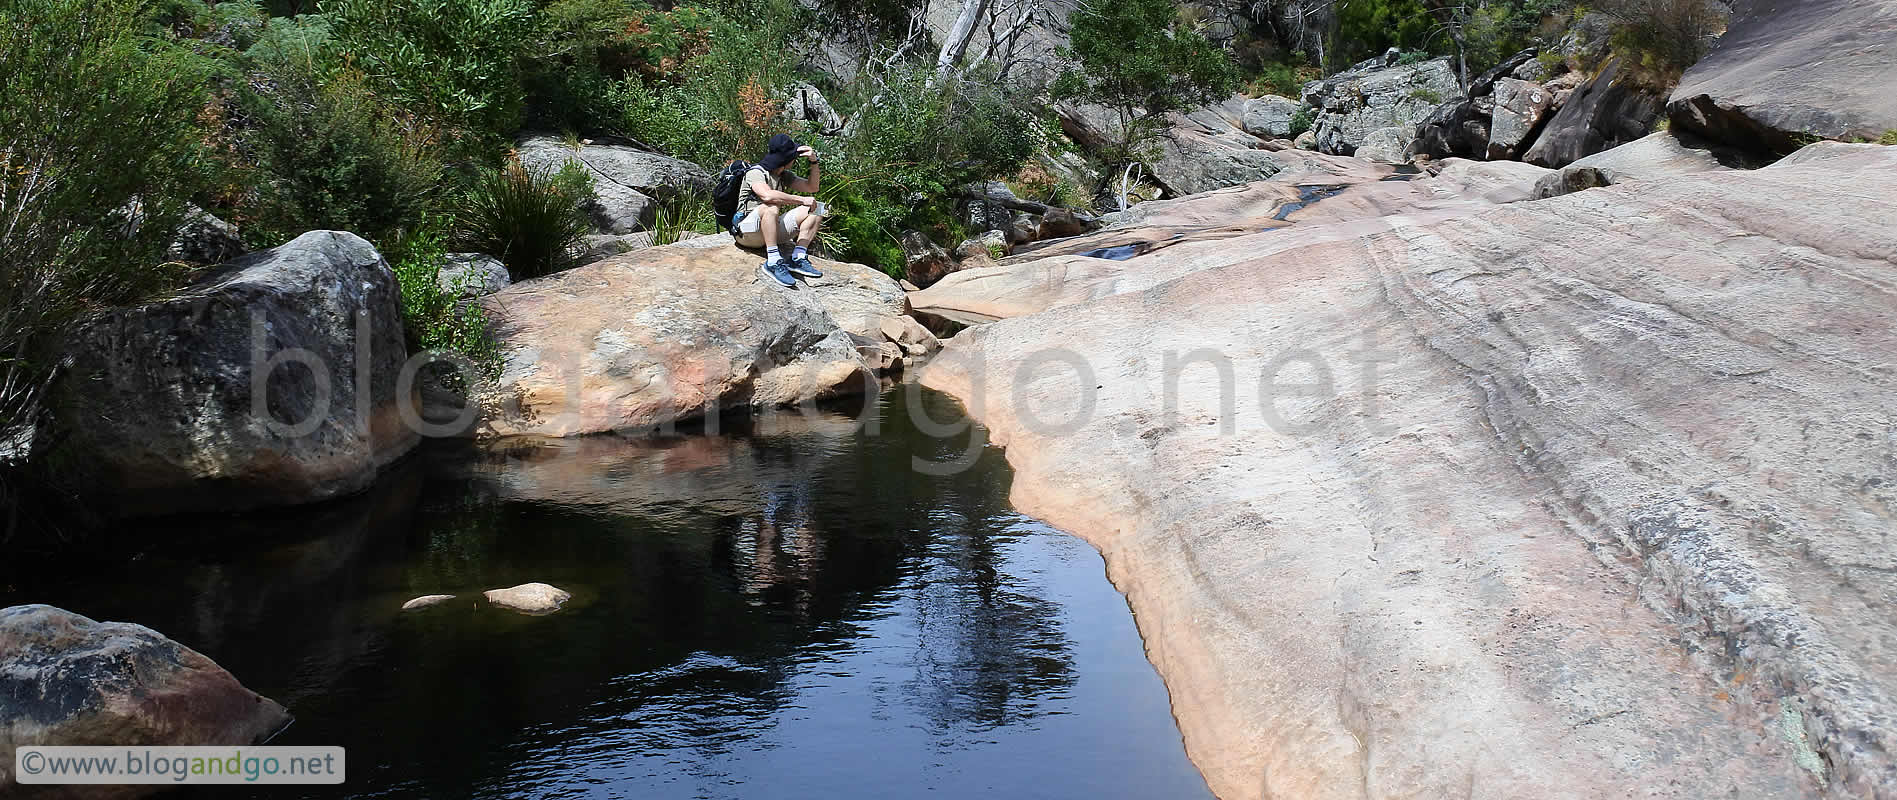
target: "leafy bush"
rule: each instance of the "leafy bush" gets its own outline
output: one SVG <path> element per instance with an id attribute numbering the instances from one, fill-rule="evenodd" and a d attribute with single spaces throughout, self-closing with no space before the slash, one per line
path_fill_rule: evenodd
<path id="1" fill-rule="evenodd" d="M 519 124 L 524 100 L 519 61 L 535 33 L 536 18 L 533 0 L 325 0 L 322 7 L 343 55 L 370 77 L 377 92 L 397 106 L 412 109 L 442 124 L 496 136 L 512 134 Z"/>
<path id="2" fill-rule="evenodd" d="M 570 161 L 557 171 L 530 170 L 513 161 L 498 170 L 482 170 L 458 202 L 456 245 L 464 250 L 489 254 L 501 260 L 516 280 L 534 278 L 571 267 L 582 239 L 592 230 L 584 209 L 594 198 L 591 178 L 577 163 Z"/>
<path id="3" fill-rule="evenodd" d="M 482 374 L 491 377 L 498 374 L 501 360 L 499 345 L 488 329 L 486 315 L 478 304 L 461 300 L 478 281 L 474 275 L 464 275 L 460 284 L 442 287 L 440 271 L 446 259 L 444 234 L 434 224 L 424 224 L 400 242 L 398 258 L 392 266 L 401 291 L 403 317 L 410 351 L 448 351 L 467 357 Z"/>
<path id="4" fill-rule="evenodd" d="M 1289 133 L 1293 139 L 1312 129 L 1315 123 L 1315 110 L 1309 106 L 1303 106 L 1293 113 L 1289 121 Z"/>
<path id="5" fill-rule="evenodd" d="M 194 120 L 205 105 L 208 64 L 194 54 L 152 35 L 151 10 L 135 0 L 9 0 L 4 23 L 0 23 L 0 221 L 0 249 L 7 263 L 0 271 L 0 432 L 29 421 L 53 368 L 52 346 L 76 314 L 97 304 L 119 302 L 164 286 L 180 277 L 159 265 L 185 211 L 185 200 L 202 184 L 203 168 Z"/>
<path id="6" fill-rule="evenodd" d="M 1606 0 L 1596 9 L 1615 22 L 1613 44 L 1616 51 L 1634 58 L 1656 85 L 1670 85 L 1684 70 L 1700 59 L 1724 24 L 1724 14 L 1709 0 Z"/>
<path id="7" fill-rule="evenodd" d="M 1294 65 L 1280 63 L 1262 65 L 1257 75 L 1247 84 L 1247 94 L 1254 96 L 1269 94 L 1295 98 L 1300 96 L 1304 82 Z"/>
<path id="8" fill-rule="evenodd" d="M 310 229 L 348 230 L 378 241 L 401 229 L 417 224 L 434 203 L 443 168 L 436 156 L 434 131 L 421 121 L 386 109 L 368 90 L 361 75 L 343 70 L 325 78 L 314 61 L 299 64 L 293 60 L 266 66 L 267 81 L 244 101 L 252 124 L 246 135 L 246 148 L 254 159 L 255 195 L 237 220 L 254 245 L 273 245 Z"/>
<path id="9" fill-rule="evenodd" d="M 1897 145 L 1897 129 L 1888 130 L 1877 140 L 1877 144 L 1889 146 Z"/>
<path id="10" fill-rule="evenodd" d="M 718 166 L 733 158 L 756 160 L 769 136 L 783 129 L 782 100 L 775 92 L 791 78 L 796 56 L 787 43 L 805 13 L 800 6 L 780 0 L 766 0 L 728 13 L 712 13 L 687 7 L 669 13 L 649 12 L 639 18 L 639 25 L 666 34 L 641 41 L 632 71 L 610 95 L 619 110 L 617 133 L 702 165 Z"/>

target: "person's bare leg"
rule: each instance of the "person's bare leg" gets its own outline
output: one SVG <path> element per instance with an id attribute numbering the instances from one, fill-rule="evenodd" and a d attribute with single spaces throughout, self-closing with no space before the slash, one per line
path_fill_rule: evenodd
<path id="1" fill-rule="evenodd" d="M 808 214 L 800 222 L 798 230 L 797 245 L 801 247 L 807 247 L 815 238 L 821 227 L 822 217 L 815 214 Z"/>
<path id="2" fill-rule="evenodd" d="M 759 216 L 759 229 L 762 234 L 766 248 L 773 249 L 778 247 L 779 224 L 778 219 L 781 210 L 776 206 L 767 204 L 759 207 L 757 212 Z"/>

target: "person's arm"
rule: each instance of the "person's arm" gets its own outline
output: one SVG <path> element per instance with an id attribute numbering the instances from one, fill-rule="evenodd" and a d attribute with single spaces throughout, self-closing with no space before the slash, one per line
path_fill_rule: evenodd
<path id="1" fill-rule="evenodd" d="M 796 179 L 791 182 L 791 188 L 795 191 L 813 195 L 819 190 L 821 178 L 821 156 L 811 147 L 807 145 L 799 148 L 799 154 L 810 161 L 810 168 L 807 176 Z"/>
<path id="2" fill-rule="evenodd" d="M 754 195 L 763 203 L 785 207 L 814 207 L 816 201 L 814 197 L 807 197 L 775 190 L 770 188 L 765 182 L 755 181 L 750 184 L 750 188 Z"/>

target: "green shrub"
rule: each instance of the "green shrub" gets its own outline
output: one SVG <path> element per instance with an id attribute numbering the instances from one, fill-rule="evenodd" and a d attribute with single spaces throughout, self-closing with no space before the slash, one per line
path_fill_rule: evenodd
<path id="1" fill-rule="evenodd" d="M 1888 130 L 1877 140 L 1877 144 L 1889 146 L 1897 145 L 1897 129 Z"/>
<path id="2" fill-rule="evenodd" d="M 455 240 L 458 247 L 468 251 L 485 253 L 502 260 L 516 280 L 538 277 L 572 267 L 581 241 L 592 229 L 584 208 L 594 200 L 591 178 L 578 163 L 570 161 L 556 172 L 530 170 L 512 162 L 498 170 L 482 170 L 459 200 Z"/>
<path id="3" fill-rule="evenodd" d="M 486 316 L 479 304 L 461 300 L 478 281 L 476 276 L 464 275 L 460 284 L 447 287 L 441 285 L 440 271 L 445 261 L 445 237 L 438 226 L 427 221 L 393 248 L 398 254 L 392 266 L 401 291 L 403 318 L 410 352 L 441 351 L 456 353 L 468 358 L 483 376 L 498 376 L 501 361 L 499 345 L 488 329 Z"/>
<path id="4" fill-rule="evenodd" d="M 315 59 L 298 63 L 295 58 L 265 66 L 266 82 L 243 100 L 252 124 L 244 138 L 253 162 L 255 191 L 239 221 L 248 238 L 258 246 L 273 245 L 311 229 L 350 230 L 376 242 L 419 222 L 435 202 L 443 167 L 435 154 L 435 135 L 423 121 L 389 110 L 370 93 L 359 74 L 344 70 L 325 76 Z"/>
<path id="5" fill-rule="evenodd" d="M 201 58 L 152 33 L 150 8 L 135 0 L 9 0 L 0 21 L 0 222 L 0 249 L 6 264 L 0 271 L 0 432 L 30 420 L 53 367 L 52 348 L 74 316 L 91 307 L 123 301 L 178 280 L 178 272 L 160 266 L 189 198 L 203 183 L 204 165 L 194 120 L 206 104 L 207 63 Z"/>
<path id="6" fill-rule="evenodd" d="M 757 161 L 767 137 L 784 129 L 779 89 L 792 78 L 795 55 L 788 42 L 804 14 L 800 6 L 780 0 L 762 0 L 721 14 L 686 7 L 670 12 L 649 12 L 640 17 L 640 25 L 665 34 L 640 41 L 631 71 L 610 95 L 617 110 L 617 133 L 710 168 L 734 158 Z"/>
<path id="7" fill-rule="evenodd" d="M 1312 129 L 1315 123 L 1315 109 L 1309 106 L 1303 106 L 1293 113 L 1289 121 L 1289 133 L 1293 139 Z"/>
<path id="8" fill-rule="evenodd" d="M 344 57 L 369 76 L 377 93 L 398 106 L 411 109 L 440 124 L 494 136 L 512 135 L 520 123 L 524 101 L 520 61 L 535 34 L 536 18 L 533 0 L 325 0 L 322 8 Z"/>
<path id="9" fill-rule="evenodd" d="M 719 232 L 710 194 L 702 192 L 691 192 L 672 199 L 661 204 L 651 229 L 654 235 L 653 245 L 672 244 L 695 235 L 715 234 Z"/>
<path id="10" fill-rule="evenodd" d="M 1681 73 L 1704 55 L 1713 37 L 1724 27 L 1724 13 L 1710 0 L 1603 0 L 1596 9 L 1614 21 L 1613 47 L 1616 52 L 1629 56 L 1654 85 L 1671 86 Z"/>

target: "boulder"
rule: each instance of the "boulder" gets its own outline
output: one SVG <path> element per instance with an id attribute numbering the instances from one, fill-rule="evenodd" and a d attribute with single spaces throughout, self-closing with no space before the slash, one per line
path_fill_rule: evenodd
<path id="1" fill-rule="evenodd" d="M 1317 109 L 1314 125 L 1317 149 L 1324 153 L 1350 155 L 1363 145 L 1371 132 L 1392 127 L 1415 127 L 1427 120 L 1437 108 L 1447 100 L 1462 94 L 1461 87 L 1447 57 L 1410 65 L 1373 67 L 1360 65 L 1352 70 L 1307 85 L 1303 92 L 1303 102 Z"/>
<path id="2" fill-rule="evenodd" d="M 371 485 L 379 469 L 411 450 L 420 437 L 400 416 L 414 396 L 398 396 L 398 379 L 407 355 L 398 287 L 389 266 L 369 243 L 350 233 L 314 230 L 272 250 L 253 253 L 215 269 L 186 288 L 142 304 L 96 314 L 77 323 L 65 342 L 67 364 L 48 403 L 64 456 L 58 464 L 70 485 L 84 487 L 97 508 L 124 515 L 237 510 L 320 501 L 359 491 Z"/>
<path id="3" fill-rule="evenodd" d="M 1512 78 L 1498 78 L 1493 85 L 1494 104 L 1485 156 L 1490 160 L 1508 160 L 1518 155 L 1553 106 L 1553 94 L 1537 84 Z"/>
<path id="4" fill-rule="evenodd" d="M 930 285 L 959 268 L 955 260 L 942 248 L 919 231 L 907 231 L 898 239 L 905 255 L 905 279 L 920 287 Z"/>
<path id="5" fill-rule="evenodd" d="M 218 264 L 235 259 L 248 251 L 235 226 L 195 206 L 189 206 L 186 211 L 183 223 L 167 251 L 168 258 L 195 264 Z"/>
<path id="6" fill-rule="evenodd" d="M 1897 127 L 1897 50 L 1893 45 L 1897 4 L 1891 0 L 1806 0 L 1794 3 L 1741 0 L 1734 4 L 1730 24 L 1708 55 L 1688 69 L 1671 95 L 1668 111 L 1675 125 L 1740 148 L 1786 154 L 1810 138 L 1875 140 Z"/>
<path id="7" fill-rule="evenodd" d="M 1412 148 L 1415 153 L 1433 158 L 1486 158 L 1490 136 L 1490 114 L 1485 113 L 1472 102 L 1463 98 L 1457 98 L 1436 108 L 1418 128 L 1417 138 Z"/>
<path id="8" fill-rule="evenodd" d="M 586 264 L 653 246 L 654 242 L 654 234 L 651 230 L 624 234 L 593 234 L 586 236 L 582 242 L 579 263 Z"/>
<path id="9" fill-rule="evenodd" d="M 1281 231 L 1253 233 L 1203 248 L 1233 261 L 1149 287 L 968 329 L 923 370 L 922 383 L 959 396 L 1007 452 L 1017 508 L 1094 542 L 1128 600 L 1171 695 L 1188 752 L 1219 798 L 1528 797 L 1897 797 L 1896 554 L 1888 546 L 1897 475 L 1888 411 L 1897 401 L 1887 362 L 1897 347 L 1897 294 L 1864 288 L 1888 278 L 1897 247 L 1897 148 L 1864 148 L 1751 171 L 1717 171 L 1623 185 L 1260 253 Z"/>
<path id="10" fill-rule="evenodd" d="M 820 134 L 828 136 L 840 133 L 845 123 L 840 114 L 833 109 L 819 89 L 809 83 L 796 83 L 788 89 L 783 113 L 786 120 L 801 123 Z"/>
<path id="11" fill-rule="evenodd" d="M 1042 215 L 1034 239 L 1039 240 L 1054 239 L 1080 235 L 1087 232 L 1090 225 L 1071 210 L 1052 206 L 1047 212 Z"/>
<path id="12" fill-rule="evenodd" d="M 953 254 L 957 260 L 965 263 L 974 260 L 987 259 L 992 260 L 1007 255 L 1009 244 L 1006 234 L 998 230 L 989 230 L 975 237 L 965 240 L 954 249 Z"/>
<path id="13" fill-rule="evenodd" d="M 48 605 L 23 605 L 0 609 L 0 735 L 0 795 L 27 797 L 135 798 L 161 790 L 162 786 L 40 786 L 37 794 L 15 783 L 15 749 L 22 746 L 244 746 L 262 743 L 290 724 L 291 716 L 282 706 L 245 688 L 236 678 L 205 656 L 144 626 L 115 622 L 103 623 Z"/>
<path id="14" fill-rule="evenodd" d="M 885 339 L 899 346 L 905 352 L 912 355 L 924 355 L 931 354 L 940 349 L 940 343 L 936 336 L 912 317 L 904 315 L 885 319 L 880 326 L 880 331 Z"/>
<path id="15" fill-rule="evenodd" d="M 866 266 L 814 259 L 826 276 L 785 289 L 760 273 L 757 255 L 730 246 L 727 234 L 643 250 L 515 285 L 483 299 L 504 353 L 503 375 L 483 399 L 485 434 L 561 436 L 651 428 L 736 408 L 786 405 L 873 389 L 875 376 L 859 355 L 849 335 L 879 335 L 881 318 L 903 314 L 904 295 L 893 280 Z"/>
<path id="16" fill-rule="evenodd" d="M 1300 150 L 1315 151 L 1317 148 L 1316 134 L 1312 131 L 1307 130 L 1296 137 L 1293 142 L 1294 148 Z"/>
<path id="17" fill-rule="evenodd" d="M 1246 132 L 1263 139 L 1290 139 L 1293 135 L 1292 119 L 1304 106 L 1296 100 L 1272 95 L 1266 95 L 1246 101 L 1241 127 Z"/>
<path id="18" fill-rule="evenodd" d="M 1356 151 L 1356 157 L 1379 163 L 1396 164 L 1409 163 L 1411 146 L 1415 139 L 1413 127 L 1390 127 L 1373 131 L 1365 137 L 1363 143 Z"/>
<path id="19" fill-rule="evenodd" d="M 494 606 L 530 615 L 544 615 L 556 612 L 573 597 L 569 592 L 544 583 L 534 582 L 507 588 L 484 591 L 483 595 L 487 602 Z"/>
<path id="20" fill-rule="evenodd" d="M 1721 154 L 1696 137 L 1667 130 L 1657 132 L 1636 141 L 1580 159 L 1544 177 L 1535 185 L 1534 197 L 1539 199 L 1558 196 L 1578 191 L 1636 181 L 1672 178 L 1699 173 L 1732 169 L 1726 162 L 1739 163 L 1734 154 Z"/>
<path id="21" fill-rule="evenodd" d="M 1639 79 L 1625 74 L 1619 58 L 1608 60 L 1601 72 L 1575 91 L 1546 123 L 1545 127 L 1522 157 L 1525 162 L 1557 169 L 1583 157 L 1647 136 L 1665 103 L 1663 94 L 1643 84 Z"/>
<path id="22" fill-rule="evenodd" d="M 629 234 L 646 228 L 654 221 L 660 200 L 710 192 L 712 177 L 692 163 L 622 145 L 582 143 L 575 147 L 558 138 L 549 136 L 528 136 L 518 141 L 516 153 L 521 164 L 531 169 L 556 170 L 571 162 L 578 162 L 593 179 L 597 199 L 589 211 L 600 233 Z"/>
<path id="23" fill-rule="evenodd" d="M 457 294 L 464 298 L 480 297 L 500 290 L 511 284 L 511 277 L 504 264 L 491 256 L 477 253 L 457 253 L 447 255 L 437 277 L 438 284 L 443 292 Z"/>

